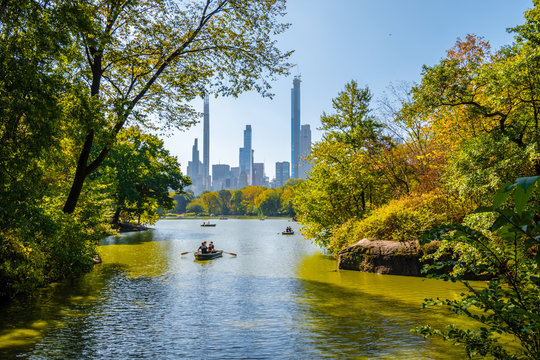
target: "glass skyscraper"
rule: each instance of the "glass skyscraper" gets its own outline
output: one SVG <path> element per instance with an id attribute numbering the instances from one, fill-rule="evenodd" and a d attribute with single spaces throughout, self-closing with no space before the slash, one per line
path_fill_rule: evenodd
<path id="1" fill-rule="evenodd" d="M 252 184 L 252 172 L 253 160 L 252 137 L 252 132 L 251 125 L 246 125 L 246 129 L 244 131 L 244 147 L 240 148 L 239 155 L 239 159 L 240 175 L 243 176 L 242 173 L 245 173 L 245 180 L 246 184 L 243 186 Z"/>
<path id="2" fill-rule="evenodd" d="M 203 169 L 202 173 L 203 181 L 203 185 L 206 190 L 210 190 L 211 184 L 210 185 L 209 166 L 210 168 L 209 159 L 209 100 L 208 95 L 205 95 L 204 102 L 204 108 L 203 131 Z"/>
<path id="3" fill-rule="evenodd" d="M 298 170 L 300 163 L 300 83 L 301 81 L 299 76 L 295 76 L 293 80 L 293 87 L 291 90 L 291 156 L 292 178 L 300 178 Z"/>

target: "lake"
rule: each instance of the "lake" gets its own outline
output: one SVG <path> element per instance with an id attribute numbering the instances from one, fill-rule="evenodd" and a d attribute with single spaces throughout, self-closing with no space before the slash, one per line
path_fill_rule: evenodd
<path id="1" fill-rule="evenodd" d="M 151 231 L 104 239 L 99 249 L 104 263 L 96 266 L 93 271 L 79 278 L 53 284 L 27 299 L 14 301 L 0 308 L 0 358 L 35 359 L 296 359 L 448 359 L 465 358 L 460 349 L 439 340 L 426 340 L 410 331 L 413 327 L 429 323 L 441 327 L 447 323 L 463 322 L 442 308 L 423 310 L 421 304 L 425 297 L 455 298 L 463 289 L 459 284 L 427 279 L 336 270 L 336 261 L 301 236 L 298 231 L 299 224 L 282 219 L 242 220 L 215 220 L 217 227 L 201 227 L 202 220 L 160 220 Z M 185 255 L 180 253 L 196 249 L 203 240 L 214 241 L 216 248 L 237 254 L 204 262 L 196 261 L 192 253 Z M 289 225 L 296 231 L 295 235 L 283 236 L 280 232 Z"/>

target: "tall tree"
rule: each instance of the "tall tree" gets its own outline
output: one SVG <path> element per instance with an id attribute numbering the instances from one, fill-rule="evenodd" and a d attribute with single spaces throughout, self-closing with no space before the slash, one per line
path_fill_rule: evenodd
<path id="1" fill-rule="evenodd" d="M 197 115 L 188 102 L 206 92 L 235 96 L 244 91 L 255 90 L 268 97 L 270 86 L 267 80 L 286 73 L 291 66 L 287 62 L 290 52 L 281 52 L 272 37 L 283 32 L 288 26 L 278 21 L 285 13 L 285 0 L 187 0 L 179 3 L 171 0 L 86 0 L 81 2 L 61 2 L 65 13 L 78 19 L 78 31 L 74 36 L 77 46 L 73 59 L 72 77 L 82 86 L 77 94 L 81 101 L 77 118 L 80 128 L 80 150 L 71 188 L 63 209 L 67 214 L 74 211 L 86 178 L 100 166 L 110 151 L 118 134 L 129 120 L 150 127 L 184 127 L 193 123 Z M 147 114 L 159 114 L 158 119 Z"/>
<path id="2" fill-rule="evenodd" d="M 311 156 L 315 164 L 308 179 L 293 189 L 295 205 L 306 236 L 323 245 L 327 244 L 333 230 L 350 219 L 363 217 L 373 203 L 381 202 L 387 195 L 378 192 L 381 183 L 374 158 L 383 150 L 391 146 L 390 140 L 383 133 L 383 125 L 371 115 L 370 104 L 372 96 L 368 88 L 359 88 L 355 81 L 350 81 L 332 102 L 334 113 L 330 115 L 324 113 L 321 117 L 322 128 L 325 132 L 322 140 L 313 147 Z"/>
<path id="3" fill-rule="evenodd" d="M 110 153 L 109 159 L 104 162 L 104 166 L 109 166 L 112 172 L 116 174 L 115 179 L 116 189 L 114 193 L 116 210 L 113 222 L 118 223 L 121 212 L 128 217 L 132 214 L 138 217 L 145 213 L 151 219 L 155 218 L 155 213 L 158 208 L 169 209 L 174 206 L 174 201 L 169 191 L 181 191 L 183 187 L 189 184 L 189 180 L 183 176 L 176 158 L 171 156 L 167 150 L 163 148 L 163 142 L 153 135 L 145 134 L 138 128 L 130 128 L 125 130 L 119 135 L 117 143 Z"/>

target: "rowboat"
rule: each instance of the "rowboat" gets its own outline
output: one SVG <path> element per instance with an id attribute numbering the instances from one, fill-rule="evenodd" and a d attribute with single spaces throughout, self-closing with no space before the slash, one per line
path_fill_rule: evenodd
<path id="1" fill-rule="evenodd" d="M 284 231 L 283 230 L 282 235 L 294 235 L 294 231 Z"/>
<path id="2" fill-rule="evenodd" d="M 204 223 L 199 226 L 204 227 L 214 227 L 216 226 L 215 222 L 214 224 L 206 223 Z"/>
<path id="3" fill-rule="evenodd" d="M 223 251 L 224 250 L 217 250 L 216 252 L 210 253 L 204 253 L 206 254 L 200 253 L 194 253 L 196 260 L 208 260 L 220 257 L 222 257 Z"/>

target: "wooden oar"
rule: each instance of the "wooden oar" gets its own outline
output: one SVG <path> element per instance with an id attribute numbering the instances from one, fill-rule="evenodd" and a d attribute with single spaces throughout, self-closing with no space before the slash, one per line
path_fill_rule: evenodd
<path id="1" fill-rule="evenodd" d="M 185 255 L 186 254 L 196 252 L 194 251 L 188 251 L 186 252 L 182 252 L 181 255 Z"/>
<path id="2" fill-rule="evenodd" d="M 229 254 L 234 256 L 238 256 L 237 255 L 236 253 L 221 251 L 224 253 Z"/>

